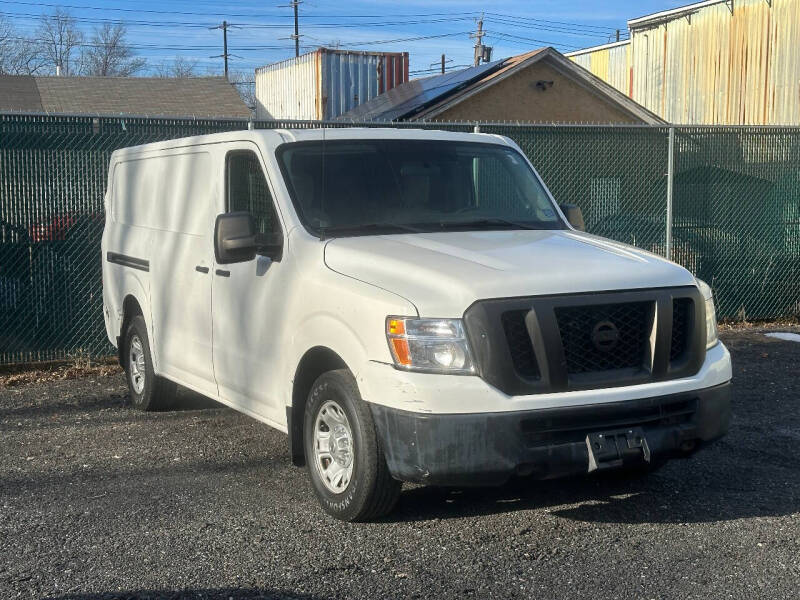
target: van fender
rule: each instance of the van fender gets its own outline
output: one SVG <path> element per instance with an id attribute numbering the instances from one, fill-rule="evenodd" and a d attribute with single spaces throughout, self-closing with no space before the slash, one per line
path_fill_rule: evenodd
<path id="1" fill-rule="evenodd" d="M 150 349 L 154 365 L 154 370 L 158 373 L 158 353 L 157 348 L 153 347 L 152 341 L 154 337 L 151 309 L 147 289 L 149 282 L 145 282 L 136 270 L 122 268 L 119 273 L 119 297 L 121 301 L 120 305 L 116 307 L 116 312 L 112 317 L 114 321 L 114 329 L 117 333 L 117 337 L 121 338 L 126 333 L 122 330 L 124 319 L 124 300 L 129 297 L 134 298 L 141 308 L 151 345 Z"/>
<path id="2" fill-rule="evenodd" d="M 289 382 L 293 386 L 296 371 L 303 357 L 311 350 L 319 347 L 328 349 L 337 355 L 353 373 L 356 377 L 368 360 L 369 354 L 365 342 L 354 328 L 332 313 L 316 313 L 306 318 L 296 330 L 292 338 L 290 357 L 287 366 L 287 372 L 284 380 Z M 291 405 L 291 392 L 287 399 L 287 405 Z"/>
<path id="3" fill-rule="evenodd" d="M 343 368 L 349 368 L 356 378 L 358 384 L 359 372 L 363 371 L 368 357 L 367 345 L 351 326 L 335 315 L 328 313 L 316 313 L 304 321 L 292 338 L 290 357 L 286 365 L 286 373 L 283 379 L 288 388 L 281 393 L 286 400 L 286 426 L 288 434 L 289 450 L 293 464 L 301 467 L 305 462 L 303 439 L 303 424 L 306 400 L 316 378 L 328 370 Z"/>

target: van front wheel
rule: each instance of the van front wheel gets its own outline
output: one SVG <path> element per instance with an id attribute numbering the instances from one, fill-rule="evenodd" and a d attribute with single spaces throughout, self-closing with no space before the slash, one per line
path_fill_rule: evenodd
<path id="1" fill-rule="evenodd" d="M 365 521 L 381 517 L 390 512 L 399 498 L 401 483 L 391 477 L 382 451 L 380 447 L 370 409 L 360 397 L 356 383 L 349 370 L 341 369 L 324 373 L 314 382 L 307 402 L 304 421 L 304 443 L 307 466 L 315 493 L 326 512 L 343 521 Z"/>
<path id="2" fill-rule="evenodd" d="M 153 369 L 152 355 L 149 346 L 149 340 L 145 323 L 142 316 L 135 316 L 130 322 L 125 335 L 124 358 L 123 364 L 125 368 L 131 398 L 134 408 L 144 411 L 166 410 L 172 405 L 176 390 L 176 384 L 161 377 L 156 376 Z"/>

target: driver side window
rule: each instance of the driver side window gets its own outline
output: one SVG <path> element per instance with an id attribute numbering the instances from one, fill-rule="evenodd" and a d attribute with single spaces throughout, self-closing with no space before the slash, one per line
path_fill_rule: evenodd
<path id="1" fill-rule="evenodd" d="M 252 150 L 238 150 L 228 153 L 226 161 L 226 180 L 227 212 L 245 211 L 250 213 L 255 220 L 257 231 L 264 234 L 281 231 L 268 185 L 258 157 Z"/>

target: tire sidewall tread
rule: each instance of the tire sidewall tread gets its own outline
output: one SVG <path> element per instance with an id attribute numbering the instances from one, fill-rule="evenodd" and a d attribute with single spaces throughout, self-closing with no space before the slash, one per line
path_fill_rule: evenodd
<path id="1" fill-rule="evenodd" d="M 124 345 L 124 366 L 131 399 L 134 409 L 148 412 L 169 409 L 175 396 L 176 385 L 170 381 L 156 375 L 153 368 L 153 363 L 148 334 L 144 319 L 140 314 L 132 318 L 126 330 Z M 142 343 L 145 360 L 145 385 L 141 394 L 136 393 L 133 386 L 129 364 L 130 341 L 134 335 L 138 336 Z"/>
<path id="2" fill-rule="evenodd" d="M 401 484 L 390 476 L 377 436 L 369 406 L 361 398 L 354 378 L 348 369 L 341 369 L 327 372 L 320 376 L 313 385 L 307 403 L 304 418 L 304 443 L 307 467 L 314 491 L 324 510 L 336 518 L 347 521 L 358 521 L 369 520 L 385 515 L 393 508 L 399 496 Z M 324 402 L 329 399 L 336 401 L 347 416 L 351 429 L 355 454 L 353 476 L 346 490 L 340 494 L 335 494 L 327 489 L 320 479 L 315 462 L 313 434 L 317 413 Z"/>

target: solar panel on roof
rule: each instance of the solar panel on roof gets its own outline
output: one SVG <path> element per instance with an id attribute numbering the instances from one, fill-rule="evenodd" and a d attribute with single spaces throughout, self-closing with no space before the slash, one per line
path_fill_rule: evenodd
<path id="1" fill-rule="evenodd" d="M 505 61 L 501 60 L 441 75 L 413 80 L 403 84 L 355 108 L 341 117 L 350 120 L 371 120 L 392 121 L 412 115 L 438 99 L 457 91 L 501 67 Z"/>

